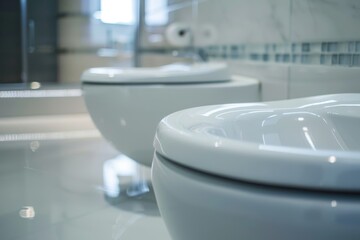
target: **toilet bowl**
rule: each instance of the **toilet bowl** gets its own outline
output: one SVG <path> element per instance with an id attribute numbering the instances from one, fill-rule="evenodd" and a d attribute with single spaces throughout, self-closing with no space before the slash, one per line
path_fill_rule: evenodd
<path id="1" fill-rule="evenodd" d="M 152 180 L 160 212 L 171 235 L 174 240 L 187 239 L 209 240 L 214 239 L 267 239 L 295 240 L 300 239 L 360 239 L 360 94 L 338 94 L 264 103 L 242 104 L 230 104 L 200 107 L 179 111 L 164 118 L 158 126 L 154 142 L 155 152 L 152 170 Z"/>
<path id="2" fill-rule="evenodd" d="M 87 70 L 82 76 L 84 99 L 89 112 L 95 124 L 105 138 L 111 142 L 121 153 L 142 164 L 150 166 L 153 158 L 153 149 L 152 144 L 157 124 L 162 118 L 171 113 L 186 108 L 204 105 L 238 102 L 246 102 L 259 101 L 259 82 L 255 79 L 239 76 L 230 76 L 226 65 L 216 63 L 192 64 L 191 65 L 177 64 L 154 68 L 121 69 L 111 68 L 96 68 Z"/>

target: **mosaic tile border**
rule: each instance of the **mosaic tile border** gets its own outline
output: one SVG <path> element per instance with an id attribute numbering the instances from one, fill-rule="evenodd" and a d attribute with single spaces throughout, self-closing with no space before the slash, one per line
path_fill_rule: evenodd
<path id="1" fill-rule="evenodd" d="M 349 41 L 347 42 L 320 42 L 312 43 L 308 42 L 304 43 L 282 44 L 251 44 L 229 45 L 213 45 L 202 48 L 207 54 L 210 60 L 217 60 L 222 59 L 251 61 L 258 62 L 281 63 L 287 63 L 311 65 L 339 66 L 344 67 L 360 67 L 360 41 Z"/>

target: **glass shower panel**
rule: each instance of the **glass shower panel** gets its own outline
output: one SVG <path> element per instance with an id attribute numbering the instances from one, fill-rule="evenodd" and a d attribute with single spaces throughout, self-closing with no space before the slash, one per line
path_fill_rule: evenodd
<path id="1" fill-rule="evenodd" d="M 21 24 L 20 5 L 20 1 L 8 1 L 2 0 L 0 3 L 0 65 L 0 83 L 20 83 L 21 81 L 22 64 L 21 51 Z"/>
<path id="2" fill-rule="evenodd" d="M 0 68 L 0 83 L 25 83 L 33 81 L 40 82 L 56 82 L 57 78 L 56 43 L 57 39 L 56 34 L 56 12 L 57 0 L 26 0 L 8 1 L 2 0 L 0 3 Z"/>
<path id="3" fill-rule="evenodd" d="M 27 36 L 26 38 L 27 42 L 27 46 L 25 50 L 27 61 L 27 82 L 57 82 L 57 58 L 56 54 L 57 38 L 56 24 L 57 18 L 57 0 L 27 0 L 26 26 Z"/>

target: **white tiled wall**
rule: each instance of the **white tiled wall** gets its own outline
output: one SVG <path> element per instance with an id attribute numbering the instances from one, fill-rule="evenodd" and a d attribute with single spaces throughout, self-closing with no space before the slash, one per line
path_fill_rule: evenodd
<path id="1" fill-rule="evenodd" d="M 288 82 L 290 66 L 286 64 L 282 64 L 274 65 L 276 64 L 254 63 L 250 63 L 235 61 L 227 61 L 230 67 L 230 71 L 234 74 L 244 75 L 248 76 L 253 77 L 261 81 L 262 84 L 261 87 L 262 100 L 265 101 L 275 100 L 279 100 L 288 98 Z"/>
<path id="2" fill-rule="evenodd" d="M 222 46 L 238 44 L 254 44 L 277 43 L 287 44 L 290 40 L 290 0 L 240 0 L 234 1 L 228 0 L 224 1 L 210 0 L 205 1 L 200 1 L 198 8 L 198 14 L 195 28 L 197 32 L 195 41 L 197 46 L 216 45 Z M 288 97 L 288 84 L 289 66 L 285 64 L 280 65 L 268 64 L 258 64 L 235 60 L 227 60 L 233 74 L 240 74 L 258 78 L 262 83 L 262 100 L 268 100 L 283 99 Z M 206 34 L 211 34 L 212 43 L 208 41 Z M 203 33 L 205 29 L 209 29 L 208 33 Z"/>
<path id="3" fill-rule="evenodd" d="M 220 44 L 247 43 L 262 43 L 285 42 L 289 41 L 289 0 L 238 0 L 234 1 L 230 0 L 221 1 L 215 0 L 209 0 L 200 3 L 198 9 L 198 26 L 207 25 L 214 26 L 217 30 L 217 42 Z"/>
<path id="4" fill-rule="evenodd" d="M 337 93 L 360 93 L 360 68 L 351 68 L 329 67 L 321 66 L 323 67 L 313 66 L 304 66 L 299 65 L 295 66 L 291 66 L 289 80 L 289 90 L 288 95 L 290 98 L 294 98 L 317 95 L 321 95 Z"/>
<path id="5" fill-rule="evenodd" d="M 354 41 L 360 40 L 360 0 L 291 0 L 291 38 L 292 42 L 331 42 Z M 360 92 L 360 67 L 351 68 L 347 67 L 305 66 L 297 65 L 292 65 L 290 69 L 289 82 L 289 91 L 288 95 L 290 98 L 322 94 L 351 92 Z"/>
<path id="6" fill-rule="evenodd" d="M 216 36 L 216 41 L 211 45 L 217 45 L 221 48 L 239 44 L 244 44 L 248 46 L 260 44 L 281 44 L 289 49 L 289 61 L 285 63 L 254 62 L 237 59 L 228 60 L 229 56 L 224 57 L 223 61 L 229 61 L 233 73 L 248 75 L 259 78 L 262 82 L 263 100 L 271 100 L 332 93 L 353 92 L 360 92 L 360 67 L 340 64 L 329 66 L 320 65 L 319 61 L 311 61 L 323 57 L 331 60 L 332 53 L 326 53 L 321 57 L 321 43 L 339 43 L 346 42 L 345 47 L 350 42 L 359 45 L 359 55 L 360 53 L 360 0 L 239 0 L 235 1 L 229 0 L 222 1 L 208 0 L 199 2 L 198 13 L 195 29 L 200 31 L 202 26 L 211 26 Z M 305 46 L 309 43 L 312 46 L 320 46 L 316 56 L 305 52 L 305 56 L 310 61 L 304 61 L 297 56 L 296 62 L 292 62 L 296 57 L 291 48 L 293 43 L 300 47 Z M 198 46 L 205 46 L 210 43 L 202 42 L 201 36 L 196 42 Z M 340 49 L 335 54 L 340 54 L 349 50 Z M 354 60 L 358 53 L 354 49 Z"/>
<path id="7" fill-rule="evenodd" d="M 360 22 L 360 0 L 291 0 L 292 4 L 291 11 L 291 18 L 292 40 L 297 42 L 312 41 L 339 41 L 360 40 L 360 30 L 359 26 Z"/>

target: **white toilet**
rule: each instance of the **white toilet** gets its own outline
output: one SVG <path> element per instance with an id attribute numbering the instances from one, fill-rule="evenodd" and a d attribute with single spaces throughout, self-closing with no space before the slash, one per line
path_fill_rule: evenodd
<path id="1" fill-rule="evenodd" d="M 203 240 L 233 239 L 270 240 L 303 240 L 360 239 L 360 94 L 339 94 L 263 103 L 215 105 L 189 109 L 174 113 L 164 118 L 159 125 L 154 142 L 156 152 L 152 169 L 152 180 L 161 214 L 171 235 L 174 240 L 192 239 Z"/>
<path id="2" fill-rule="evenodd" d="M 139 163 L 150 166 L 153 158 L 153 148 L 152 144 L 157 124 L 162 118 L 171 113 L 186 108 L 204 105 L 238 102 L 252 102 L 260 100 L 259 80 L 240 76 L 230 76 L 226 65 L 218 63 L 201 63 L 191 65 L 177 64 L 154 68 L 136 68 L 130 69 L 108 68 L 96 68 L 87 70 L 82 76 L 84 98 L 89 112 L 94 122 L 104 137 L 112 143 L 121 152 Z"/>

